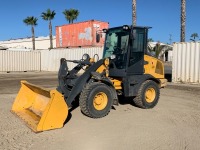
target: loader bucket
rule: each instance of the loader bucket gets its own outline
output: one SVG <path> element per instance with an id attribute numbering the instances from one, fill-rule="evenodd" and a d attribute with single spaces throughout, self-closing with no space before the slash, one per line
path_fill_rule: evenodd
<path id="1" fill-rule="evenodd" d="M 26 81 L 21 81 L 21 87 L 19 92 L 13 104 L 11 111 L 24 121 L 28 127 L 32 129 L 35 132 L 39 132 L 47 130 L 49 130 L 57 128 L 62 128 L 65 121 L 68 115 L 68 107 L 62 95 L 56 90 L 46 90 L 29 83 Z"/>

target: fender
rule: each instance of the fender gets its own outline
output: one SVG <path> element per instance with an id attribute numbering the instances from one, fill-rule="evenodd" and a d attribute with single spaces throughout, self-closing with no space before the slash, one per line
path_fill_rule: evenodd
<path id="1" fill-rule="evenodd" d="M 155 78 L 151 75 L 149 74 L 144 74 L 142 75 L 138 75 L 130 76 L 123 78 L 124 96 L 125 95 L 127 97 L 133 96 L 137 96 L 138 92 L 139 89 L 142 83 L 147 80 L 152 80 L 158 84 L 160 84 L 160 80 Z"/>
<path id="2" fill-rule="evenodd" d="M 79 93 L 80 95 L 80 93 L 84 87 L 91 77 L 91 72 L 93 72 L 97 70 L 104 62 L 104 59 L 102 59 L 100 60 L 89 67 L 81 76 L 77 78 L 75 83 L 70 92 L 71 93 L 64 93 L 65 100 L 69 108 L 70 106 L 71 108 L 71 105 L 74 100 Z M 66 88 L 65 86 L 64 88 Z"/>
<path id="3" fill-rule="evenodd" d="M 103 83 L 110 87 L 111 92 L 113 97 L 113 103 L 114 105 L 118 105 L 119 103 L 117 93 L 113 84 L 110 80 L 110 79 L 103 75 L 106 73 L 101 73 L 101 74 L 97 72 L 92 72 L 91 75 L 92 73 L 93 80 L 102 82 Z"/>

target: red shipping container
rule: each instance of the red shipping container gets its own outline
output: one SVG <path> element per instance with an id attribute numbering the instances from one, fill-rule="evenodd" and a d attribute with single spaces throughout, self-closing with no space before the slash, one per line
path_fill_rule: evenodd
<path id="1" fill-rule="evenodd" d="M 105 38 L 105 34 L 103 33 L 101 33 L 101 37 L 99 42 L 96 42 L 96 34 L 103 29 L 107 29 L 109 27 L 109 23 L 95 20 L 90 20 L 88 21 L 82 22 L 64 25 L 60 26 L 56 26 L 56 47 L 59 48 L 81 47 L 103 46 L 104 44 Z"/>

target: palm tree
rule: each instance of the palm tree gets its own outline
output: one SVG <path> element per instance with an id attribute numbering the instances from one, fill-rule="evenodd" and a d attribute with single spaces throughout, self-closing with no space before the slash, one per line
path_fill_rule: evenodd
<path id="1" fill-rule="evenodd" d="M 63 12 L 63 14 L 64 14 L 66 19 L 69 23 L 69 24 L 73 23 L 74 20 L 76 20 L 79 14 L 79 11 L 75 9 L 72 9 L 72 8 L 68 10 L 66 8 Z"/>
<path id="2" fill-rule="evenodd" d="M 160 41 L 159 43 L 158 41 L 155 46 L 152 47 L 149 43 L 148 46 L 148 50 L 153 56 L 162 60 L 164 59 L 164 53 L 165 55 L 168 51 L 172 50 L 172 47 L 169 45 L 161 45 Z"/>
<path id="3" fill-rule="evenodd" d="M 195 42 L 197 40 L 195 39 L 199 37 L 198 34 L 199 33 L 193 33 L 191 36 L 191 38 L 194 38 L 189 40 L 191 40 Z"/>
<path id="4" fill-rule="evenodd" d="M 132 22 L 133 26 L 136 26 L 136 18 L 137 20 L 136 11 L 136 0 L 132 0 Z"/>
<path id="5" fill-rule="evenodd" d="M 148 42 L 154 42 L 154 41 L 151 37 L 150 39 L 149 37 Z"/>
<path id="6" fill-rule="evenodd" d="M 46 12 L 42 12 L 41 16 L 43 19 L 44 20 L 49 21 L 49 31 L 50 45 L 50 49 L 54 48 L 53 47 L 53 43 L 52 32 L 52 24 L 51 20 L 53 20 L 56 14 L 55 11 L 51 11 L 50 9 L 47 9 Z"/>
<path id="7" fill-rule="evenodd" d="M 185 32 L 186 18 L 186 0 L 181 0 L 181 42 L 185 42 Z"/>
<path id="8" fill-rule="evenodd" d="M 35 50 L 35 35 L 34 28 L 37 24 L 37 20 L 38 20 L 36 17 L 32 16 L 28 16 L 27 18 L 22 21 L 27 25 L 31 25 L 32 36 L 33 50 Z"/>

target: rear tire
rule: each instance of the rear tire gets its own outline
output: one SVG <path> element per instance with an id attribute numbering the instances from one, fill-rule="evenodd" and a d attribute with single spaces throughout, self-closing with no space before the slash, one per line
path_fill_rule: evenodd
<path id="1" fill-rule="evenodd" d="M 82 91 L 80 95 L 79 102 L 80 108 L 83 114 L 92 118 L 100 118 L 105 116 L 109 113 L 113 103 L 113 99 L 112 94 L 109 87 L 106 85 L 102 83 L 96 82 L 92 82 L 94 83 L 87 84 L 85 88 Z"/>
<path id="2" fill-rule="evenodd" d="M 141 84 L 141 85 L 139 89 L 138 94 L 133 100 L 136 106 L 140 107 L 141 108 L 147 109 L 152 108 L 157 105 L 160 95 L 160 90 L 157 83 L 151 80 L 148 80 Z"/>

